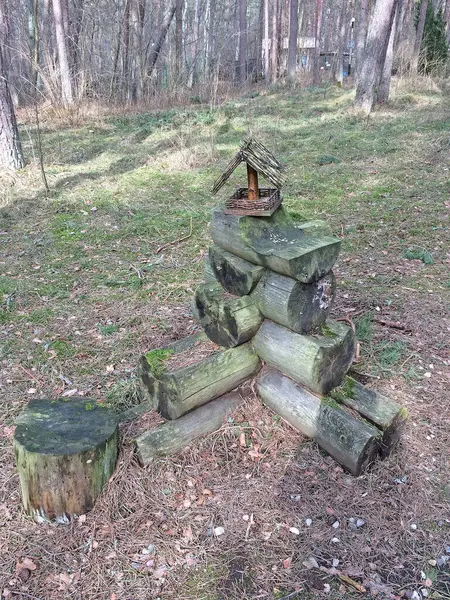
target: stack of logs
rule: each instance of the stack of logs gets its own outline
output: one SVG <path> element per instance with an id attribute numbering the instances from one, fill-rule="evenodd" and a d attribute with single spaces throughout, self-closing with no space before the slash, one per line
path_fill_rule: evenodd
<path id="1" fill-rule="evenodd" d="M 212 212 L 211 235 L 213 240 L 205 270 L 205 283 L 198 288 L 195 295 L 194 313 L 206 334 L 198 334 L 167 347 L 155 350 L 142 357 L 139 366 L 141 386 L 151 405 L 170 421 L 140 436 L 136 442 L 140 463 L 146 464 L 155 457 L 175 452 L 195 438 L 219 428 L 227 415 L 235 409 L 241 399 L 237 393 L 227 393 L 257 374 L 256 388 L 264 403 L 302 433 L 312 438 L 350 472 L 357 475 L 379 455 L 386 456 L 398 438 L 407 413 L 391 400 L 365 387 L 346 375 L 354 356 L 356 335 L 349 324 L 328 318 L 337 288 L 332 270 L 340 249 L 340 240 L 332 236 L 329 226 L 322 221 L 301 222 L 294 220 L 282 207 L 269 218 L 228 215 L 219 209 Z M 198 358 L 206 350 L 207 356 Z"/>

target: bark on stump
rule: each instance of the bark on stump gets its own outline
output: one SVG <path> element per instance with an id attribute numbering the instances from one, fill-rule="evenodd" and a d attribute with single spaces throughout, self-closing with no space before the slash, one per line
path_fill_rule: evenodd
<path id="1" fill-rule="evenodd" d="M 261 365 L 260 361 L 249 343 L 227 350 L 219 349 L 209 356 L 185 367 L 173 368 L 166 362 L 174 353 L 173 347 L 158 349 L 148 353 L 141 358 L 139 366 L 139 373 L 141 384 L 146 390 L 146 395 L 152 399 L 152 404 L 161 414 L 165 418 L 170 420 L 178 418 L 184 414 L 237 387 L 258 371 Z"/>
<path id="2" fill-rule="evenodd" d="M 337 461 L 354 475 L 358 476 L 376 458 L 379 448 L 380 431 L 361 420 L 356 419 L 337 406 L 333 406 L 312 394 L 278 371 L 271 369 L 264 369 L 257 379 L 257 390 L 265 404 L 298 430 L 314 440 Z"/>
<path id="3" fill-rule="evenodd" d="M 260 358 L 269 364 L 316 393 L 325 395 L 332 389 L 341 384 L 354 356 L 355 346 L 355 336 L 353 330 L 342 323 L 329 320 L 321 327 L 319 335 L 300 335 L 270 321 L 266 320 L 260 328 L 252 341 L 252 345 Z"/>
<path id="4" fill-rule="evenodd" d="M 227 348 L 238 346 L 250 340 L 256 333 L 262 322 L 263 318 L 255 303 L 249 296 L 235 297 L 229 297 L 220 285 L 206 285 L 201 286 L 196 290 L 195 299 L 195 306 L 199 322 L 207 335 L 214 343 Z"/>
<path id="5" fill-rule="evenodd" d="M 331 236 L 329 225 L 321 221 L 315 221 L 299 223 L 292 221 L 281 207 L 270 217 L 256 217 L 227 215 L 221 210 L 215 210 L 212 215 L 211 234 L 213 241 L 222 248 L 252 263 L 263 266 L 278 273 L 286 275 L 305 283 L 310 283 L 325 276 L 332 268 L 338 256 L 340 248 L 340 240 Z"/>
<path id="6" fill-rule="evenodd" d="M 303 284 L 294 279 L 266 271 L 262 278 L 251 295 L 262 314 L 267 318 L 288 328 L 297 333 L 307 333 L 323 324 L 327 318 L 334 300 L 336 287 L 335 278 L 332 272 L 316 282 L 308 284 Z"/>
<path id="7" fill-rule="evenodd" d="M 148 465 L 154 458 L 162 456 L 172 455 L 180 451 L 196 439 L 213 432 L 220 428 L 228 415 L 234 412 L 243 399 L 237 392 L 232 392 L 214 400 L 205 405 L 174 421 L 170 421 L 159 426 L 152 430 L 146 432 L 137 438 L 135 442 L 139 461 L 142 466 Z"/>
<path id="8" fill-rule="evenodd" d="M 96 499 L 114 471 L 118 449 L 118 428 L 115 416 L 109 409 L 100 407 L 95 401 L 84 398 L 31 401 L 18 420 L 14 438 L 14 447 L 24 509 L 36 522 L 51 521 L 67 523 L 74 517 L 83 514 L 92 509 Z"/>
<path id="9" fill-rule="evenodd" d="M 375 390 L 367 388 L 363 385 L 347 375 L 343 385 L 331 391 L 329 395 L 337 402 L 342 404 L 357 412 L 363 417 L 375 425 L 382 430 L 383 434 L 380 446 L 380 453 L 382 458 L 386 458 L 399 440 L 407 420 L 407 410 L 389 398 L 382 395 Z"/>
<path id="10" fill-rule="evenodd" d="M 234 295 L 239 296 L 247 295 L 254 289 L 261 277 L 264 271 L 263 267 L 253 264 L 217 246 L 211 246 L 209 250 L 209 258 L 213 274 L 215 278 L 222 286 L 225 290 Z"/>

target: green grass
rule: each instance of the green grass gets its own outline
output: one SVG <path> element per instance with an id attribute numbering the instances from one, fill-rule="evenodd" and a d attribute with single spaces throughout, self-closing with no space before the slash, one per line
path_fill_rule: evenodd
<path id="1" fill-rule="evenodd" d="M 430 252 L 424 249 L 407 249 L 403 254 L 404 258 L 411 260 L 421 260 L 424 264 L 429 265 L 433 264 L 434 262 L 433 258 Z"/>
<path id="2" fill-rule="evenodd" d="M 119 328 L 115 325 L 111 324 L 103 325 L 99 323 L 98 325 L 98 329 L 101 334 L 102 335 L 106 336 L 110 336 L 117 332 Z"/>

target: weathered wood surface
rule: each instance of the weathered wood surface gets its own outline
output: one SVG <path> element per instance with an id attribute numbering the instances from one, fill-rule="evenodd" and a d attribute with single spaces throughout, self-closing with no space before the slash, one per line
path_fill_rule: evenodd
<path id="1" fill-rule="evenodd" d="M 258 371 L 261 365 L 260 361 L 250 344 L 248 343 L 227 350 L 219 349 L 213 354 L 189 366 L 173 369 L 164 369 L 164 365 L 156 370 L 149 363 L 147 358 L 149 353 L 141 358 L 139 366 L 139 375 L 147 395 L 152 401 L 152 405 L 168 420 L 176 419 L 186 413 L 235 388 Z"/>
<path id="2" fill-rule="evenodd" d="M 212 265 L 211 264 L 209 257 L 207 257 L 204 262 L 204 282 L 207 283 L 216 283 L 220 280 L 218 280 Z"/>
<path id="3" fill-rule="evenodd" d="M 395 445 L 399 440 L 407 420 L 407 410 L 388 397 L 384 396 L 375 390 L 366 387 L 357 381 L 346 375 L 343 385 L 331 391 L 330 396 L 338 402 L 356 411 L 363 417 L 380 428 L 383 432 L 381 443 L 380 451 L 382 458 L 387 457 Z"/>
<path id="4" fill-rule="evenodd" d="M 150 463 L 156 457 L 172 455 L 180 451 L 196 439 L 213 432 L 220 428 L 228 416 L 233 413 L 242 401 L 241 396 L 236 392 L 231 392 L 212 401 L 198 408 L 174 421 L 170 421 L 142 434 L 135 441 L 139 462 L 144 466 Z"/>
<path id="5" fill-rule="evenodd" d="M 195 294 L 195 304 L 198 320 L 207 335 L 212 341 L 220 346 L 228 348 L 240 345 L 251 339 L 256 333 L 262 322 L 263 318 L 255 303 L 249 296 L 230 297 L 219 284 L 211 285 L 205 284 L 198 287 Z"/>
<path id="6" fill-rule="evenodd" d="M 356 419 L 337 406 L 332 406 L 297 384 L 292 380 L 278 371 L 264 368 L 257 379 L 257 390 L 265 404 L 298 430 L 314 440 L 337 461 L 354 475 L 358 476 L 368 465 L 374 461 L 379 450 L 379 443 L 381 436 L 381 431 L 361 420 Z"/>
<path id="7" fill-rule="evenodd" d="M 158 410 L 158 399 L 154 392 L 153 387 L 148 380 L 149 367 L 145 355 L 139 359 L 137 370 L 137 375 L 139 391 L 142 402 L 151 410 Z M 202 330 L 179 340 L 173 342 L 162 348 L 158 348 L 149 352 L 168 351 L 171 355 L 178 354 L 193 347 L 196 345 L 209 339 Z M 195 318 L 198 319 L 198 315 L 194 314 Z M 194 301 L 193 306 L 195 312 L 195 302 Z"/>
<path id="8" fill-rule="evenodd" d="M 248 295 L 255 287 L 259 281 L 264 271 L 264 268 L 247 261 L 217 246 L 211 246 L 209 249 L 209 258 L 212 274 L 215 280 L 219 282 L 225 290 L 232 294 L 239 296 Z"/>
<path id="9" fill-rule="evenodd" d="M 218 209 L 213 212 L 210 229 L 214 243 L 224 249 L 246 260 L 306 283 L 318 280 L 327 274 L 332 268 L 338 256 L 340 248 L 340 239 L 331 236 L 329 227 L 322 221 L 299 223 L 293 222 L 281 207 L 270 217 L 257 217 L 228 215 Z"/>
<path id="10" fill-rule="evenodd" d="M 53 521 L 64 523 L 92 509 L 96 499 L 114 471 L 118 450 L 118 430 L 116 418 L 111 410 L 99 406 L 96 401 L 83 398 L 53 400 L 32 400 L 17 421 L 14 437 L 14 450 L 25 512 L 38 522 Z"/>
<path id="11" fill-rule="evenodd" d="M 318 335 L 301 335 L 268 320 L 264 321 L 251 343 L 259 357 L 264 361 L 318 394 L 326 394 L 333 388 L 341 384 L 348 369 L 352 362 L 355 349 L 355 335 L 351 328 L 342 323 L 328 319 L 321 328 L 322 334 Z"/>
<path id="12" fill-rule="evenodd" d="M 327 318 L 334 300 L 336 287 L 335 278 L 332 272 L 316 282 L 308 284 L 301 283 L 294 279 L 271 272 L 267 270 L 251 295 L 262 314 L 267 318 L 298 333 L 307 333 L 323 324 Z"/>

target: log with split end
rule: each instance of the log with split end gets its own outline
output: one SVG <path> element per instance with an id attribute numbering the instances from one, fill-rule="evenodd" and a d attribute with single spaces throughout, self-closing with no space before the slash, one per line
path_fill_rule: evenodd
<path id="1" fill-rule="evenodd" d="M 251 343 L 259 357 L 264 361 L 287 375 L 314 392 L 320 394 L 326 394 L 332 389 L 342 383 L 344 377 L 352 362 L 355 349 L 355 335 L 352 329 L 342 323 L 329 319 L 321 326 L 317 335 L 303 335 L 296 333 L 269 320 L 264 321 Z"/>
<path id="2" fill-rule="evenodd" d="M 257 379 L 257 391 L 266 405 L 278 414 L 300 432 L 313 439 L 338 462 L 353 474 L 358 476 L 365 468 L 375 460 L 378 453 L 381 436 L 381 431 L 361 420 L 355 418 L 348 414 L 338 406 L 330 405 L 326 400 L 319 398 L 297 384 L 292 379 L 273 369 L 264 368 Z"/>

